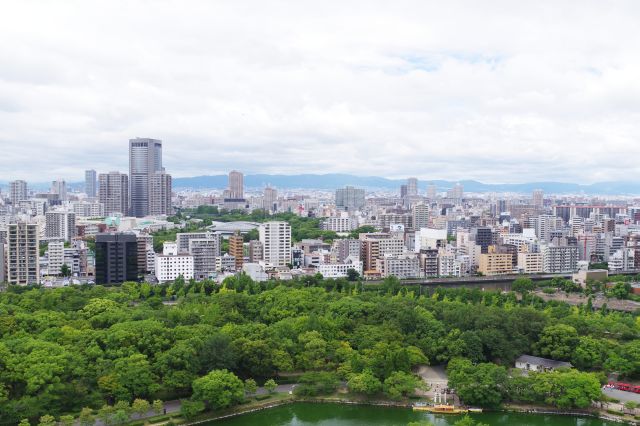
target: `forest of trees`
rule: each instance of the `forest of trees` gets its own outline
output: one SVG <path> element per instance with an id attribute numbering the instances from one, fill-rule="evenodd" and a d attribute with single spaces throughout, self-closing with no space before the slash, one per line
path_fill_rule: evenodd
<path id="1" fill-rule="evenodd" d="M 85 407 L 97 408 L 122 402 L 183 399 L 185 408 L 193 413 L 238 404 L 248 378 L 260 385 L 286 372 L 303 373 L 295 392 L 302 396 L 333 392 L 343 380 L 351 392 L 397 399 L 411 395 L 420 382 L 411 372 L 419 364 L 447 364 L 451 380 L 466 403 L 495 407 L 507 400 L 545 403 L 562 407 L 581 407 L 597 397 L 604 372 L 615 371 L 626 377 L 640 377 L 639 319 L 635 315 L 546 302 L 524 291 L 523 295 L 464 289 L 438 290 L 424 295 L 401 286 L 391 277 L 381 285 L 364 288 L 362 283 L 309 277 L 299 281 L 255 283 L 245 275 L 228 278 L 222 286 L 206 281 L 153 286 L 145 283 L 126 283 L 120 287 L 87 286 L 52 289 L 12 287 L 0 294 L 0 424 L 15 423 L 26 417 L 34 421 L 43 416 L 79 415 Z M 522 377 L 508 372 L 515 358 L 525 353 L 569 361 L 581 369 Z"/>

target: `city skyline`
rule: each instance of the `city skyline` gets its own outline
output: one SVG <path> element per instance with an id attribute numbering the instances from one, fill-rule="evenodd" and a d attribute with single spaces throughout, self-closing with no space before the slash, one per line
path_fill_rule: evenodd
<path id="1" fill-rule="evenodd" d="M 0 75 L 0 143 L 5 161 L 0 164 L 0 180 L 22 179 L 37 182 L 43 173 L 81 182 L 83 170 L 126 170 L 127 158 L 121 147 L 129 138 L 150 136 L 166 141 L 166 167 L 176 177 L 223 174 L 235 168 L 246 173 L 347 173 L 363 176 L 474 179 L 489 182 L 517 182 L 547 180 L 585 183 L 624 180 L 640 171 L 634 159 L 640 152 L 638 114 L 637 50 L 639 6 L 631 1 L 616 9 L 604 4 L 553 3 L 553 15 L 538 6 L 496 1 L 487 4 L 414 2 L 340 5 L 330 2 L 310 8 L 300 5 L 274 6 L 252 1 L 242 6 L 227 3 L 189 2 L 192 7 L 177 7 L 172 1 L 147 7 L 143 3 L 51 4 L 25 1 L 12 5 L 0 18 L 0 37 L 13 42 L 0 47 Z M 137 31 L 142 26 L 165 29 L 159 32 Z"/>

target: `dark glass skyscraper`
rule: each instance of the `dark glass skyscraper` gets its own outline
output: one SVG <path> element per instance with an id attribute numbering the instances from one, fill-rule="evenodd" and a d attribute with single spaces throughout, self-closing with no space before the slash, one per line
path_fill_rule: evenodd
<path id="1" fill-rule="evenodd" d="M 137 238 L 135 234 L 114 233 L 96 235 L 96 284 L 121 283 L 127 281 L 136 281 L 138 277 Z"/>

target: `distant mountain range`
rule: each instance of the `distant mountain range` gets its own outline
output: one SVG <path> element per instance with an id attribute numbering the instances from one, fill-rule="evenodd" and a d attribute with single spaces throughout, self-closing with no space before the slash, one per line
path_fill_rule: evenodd
<path id="1" fill-rule="evenodd" d="M 640 195 L 640 182 L 603 182 L 585 185 L 572 183 L 554 182 L 538 182 L 511 184 L 488 184 L 473 180 L 454 181 L 442 180 L 419 180 L 419 191 L 424 192 L 428 184 L 435 184 L 439 192 L 445 191 L 459 182 L 463 185 L 465 192 L 484 193 L 488 192 L 529 194 L 535 189 L 542 189 L 548 194 L 620 195 Z M 288 175 L 255 174 L 244 176 L 244 185 L 249 188 L 262 188 L 268 185 L 281 189 L 319 189 L 332 190 L 349 185 L 372 190 L 399 190 L 400 185 L 406 183 L 406 179 L 390 179 L 372 176 L 358 176 L 346 174 L 310 174 Z M 228 184 L 227 175 L 213 175 L 209 176 L 173 178 L 173 186 L 177 189 L 221 189 L 226 188 Z M 45 191 L 49 190 L 50 183 L 29 183 L 29 187 L 36 190 Z M 84 186 L 84 182 L 68 182 L 68 188 L 82 190 Z M 0 181 L 0 187 L 7 191 L 8 182 Z"/>
<path id="2" fill-rule="evenodd" d="M 529 193 L 535 189 L 543 189 L 546 193 L 561 194 L 616 195 L 640 195 L 640 183 L 633 182 L 604 182 L 585 185 L 572 183 L 552 182 L 537 182 L 513 184 L 488 184 L 472 180 L 455 181 L 439 180 L 420 180 L 419 185 L 421 191 L 425 190 L 428 184 L 435 184 L 440 192 L 453 187 L 458 182 L 462 184 L 465 192 L 498 192 Z M 390 179 L 372 176 L 365 177 L 346 174 L 316 174 L 282 175 L 257 174 L 244 176 L 245 187 L 260 188 L 269 184 L 277 188 L 324 189 L 331 190 L 348 185 L 365 188 L 370 190 L 379 189 L 399 189 L 400 185 L 406 183 L 406 179 Z M 227 175 L 215 175 L 213 176 L 200 176 L 184 178 L 173 178 L 174 188 L 213 189 L 227 188 Z"/>

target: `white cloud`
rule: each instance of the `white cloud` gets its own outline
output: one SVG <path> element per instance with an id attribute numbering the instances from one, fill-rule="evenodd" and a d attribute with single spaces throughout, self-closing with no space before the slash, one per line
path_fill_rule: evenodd
<path id="1" fill-rule="evenodd" d="M 250 173 L 338 172 L 395 177 L 414 175 L 424 178 L 477 179 L 492 182 L 518 182 L 534 180 L 596 181 L 633 179 L 638 172 L 640 121 L 640 58 L 640 3 L 632 1 L 604 2 L 543 1 L 537 2 L 337 1 L 22 1 L 4 5 L 0 20 L 0 180 L 19 178 L 42 182 L 60 176 L 79 181 L 85 168 L 127 170 L 127 140 L 134 136 L 163 138 L 165 167 L 176 176 L 222 173 L 234 168 Z"/>

